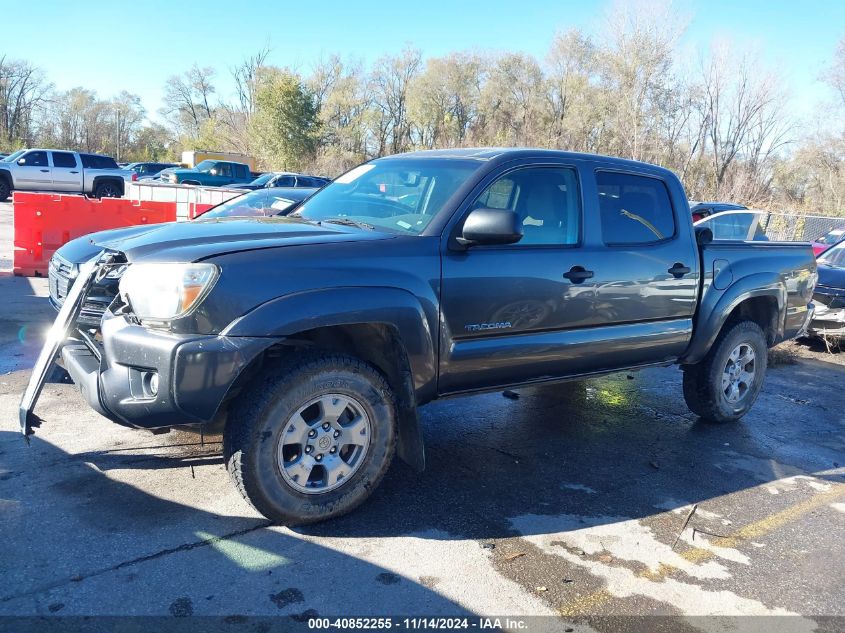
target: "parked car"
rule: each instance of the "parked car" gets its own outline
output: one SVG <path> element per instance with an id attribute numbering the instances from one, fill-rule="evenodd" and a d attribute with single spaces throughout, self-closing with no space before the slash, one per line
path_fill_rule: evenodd
<path id="1" fill-rule="evenodd" d="M 179 165 L 172 163 L 148 162 L 136 162 L 127 165 L 126 170 L 131 173 L 127 176 L 126 180 L 137 181 L 156 178 L 162 170 L 167 169 L 178 168 Z"/>
<path id="2" fill-rule="evenodd" d="M 204 160 L 193 168 L 170 168 L 162 170 L 158 176 L 162 181 L 174 184 L 184 184 L 208 186 L 226 186 L 251 180 L 251 173 L 247 164 L 226 161 L 212 160 Z"/>
<path id="3" fill-rule="evenodd" d="M 290 172 L 274 172 L 260 175 L 259 177 L 248 183 L 243 183 L 232 185 L 232 188 L 236 188 L 252 190 L 258 189 L 264 187 L 292 187 L 319 188 L 324 186 L 330 182 L 330 179 L 320 177 L 294 173 Z"/>
<path id="4" fill-rule="evenodd" d="M 845 229 L 833 229 L 823 236 L 820 237 L 813 242 L 812 245 L 814 253 L 818 256 L 836 244 L 844 240 L 845 240 Z"/>
<path id="5" fill-rule="evenodd" d="M 124 192 L 124 180 L 128 172 L 120 169 L 113 158 L 101 155 L 60 150 L 38 149 L 21 150 L 11 161 L 7 159 L 0 163 L 0 201 L 6 201 L 13 190 L 81 193 L 92 194 L 98 198 L 107 197 L 121 197 Z"/>
<path id="6" fill-rule="evenodd" d="M 690 201 L 690 209 L 693 221 L 697 221 L 716 213 L 725 211 L 738 210 L 744 210 L 748 207 L 739 204 L 722 202 L 696 202 Z"/>
<path id="7" fill-rule="evenodd" d="M 829 337 L 840 339 L 845 338 L 845 240 L 840 240 L 836 245 L 832 246 L 817 258 L 818 266 L 818 282 L 813 297 L 815 312 L 809 330 L 811 335 Z"/>
<path id="8" fill-rule="evenodd" d="M 51 258 L 48 268 L 49 286 L 49 300 L 55 310 L 59 310 L 78 275 L 82 265 L 101 251 L 100 243 L 143 233 L 163 225 L 139 225 L 139 226 L 111 229 L 84 236 L 70 241 L 58 249 Z M 267 188 L 237 196 L 213 207 L 199 217 L 203 219 L 281 215 L 311 195 L 317 189 L 295 188 Z M 118 277 L 106 276 L 88 295 L 78 318 L 78 325 L 97 328 L 106 309 L 117 293 Z"/>
<path id="9" fill-rule="evenodd" d="M 712 232 L 715 240 L 761 241 L 768 241 L 766 230 L 770 216 L 768 212 L 746 210 L 748 211 L 720 211 L 694 222 L 695 227 L 709 228 Z"/>
<path id="10" fill-rule="evenodd" d="M 131 229 L 91 239 L 102 252 L 83 265 L 35 368 L 19 409 L 22 432 L 30 434 L 34 402 L 60 344 L 63 364 L 91 407 L 118 424 L 160 430 L 183 426 L 222 431 L 225 463 L 238 489 L 265 516 L 287 525 L 320 521 L 355 509 L 376 487 L 396 454 L 420 470 L 426 461 L 416 408 L 438 398 L 676 363 L 683 369 L 683 394 L 691 410 L 706 419 L 728 424 L 749 412 L 764 382 L 768 347 L 806 331 L 817 265 L 809 244 L 712 242 L 709 229 L 694 230 L 681 181 L 667 169 L 632 161 L 548 150 L 465 149 L 419 152 L 375 159 L 342 175 L 282 217 L 219 218 L 209 214 L 194 221 Z M 92 287 L 107 277 L 119 278 L 117 291 L 94 331 L 78 327 L 76 316 Z"/>

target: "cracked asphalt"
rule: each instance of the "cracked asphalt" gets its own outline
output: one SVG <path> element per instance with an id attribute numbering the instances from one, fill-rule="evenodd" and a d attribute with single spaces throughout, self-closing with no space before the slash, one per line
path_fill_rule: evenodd
<path id="1" fill-rule="evenodd" d="M 640 621 L 642 630 L 731 630 L 696 615 L 790 616 L 741 620 L 745 630 L 837 631 L 845 626 L 845 366 L 824 356 L 779 358 L 752 413 L 736 425 L 716 426 L 699 421 L 684 407 L 678 369 L 667 368 L 518 391 L 516 400 L 497 393 L 437 402 L 421 410 L 427 443 L 428 469 L 419 476 L 397 461 L 367 504 L 351 515 L 332 522 L 296 530 L 270 525 L 244 502 L 231 485 L 220 458 L 219 438 L 173 432 L 162 436 L 118 427 L 89 410 L 71 384 L 47 384 L 37 410 L 44 422 L 27 449 L 17 430 L 17 406 L 43 332 L 53 316 L 46 299 L 46 282 L 0 275 L 0 616 L 147 615 L 241 615 L 249 617 L 288 615 L 547 615 L 553 623 L 579 622 L 575 629 L 618 630 L 617 616 L 663 615 L 670 619 Z"/>

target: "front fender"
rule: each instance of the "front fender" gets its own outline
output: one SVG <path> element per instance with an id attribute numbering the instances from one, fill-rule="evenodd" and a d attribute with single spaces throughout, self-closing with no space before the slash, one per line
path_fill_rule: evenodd
<path id="1" fill-rule="evenodd" d="M 770 297 L 775 299 L 777 307 L 775 338 L 781 337 L 783 333 L 787 301 L 787 289 L 781 276 L 776 273 L 763 272 L 749 275 L 735 279 L 725 290 L 721 291 L 711 284 L 705 290 L 695 320 L 693 337 L 687 351 L 678 361 L 682 364 L 693 364 L 702 360 L 713 344 L 734 309 L 746 300 L 759 297 Z"/>
<path id="2" fill-rule="evenodd" d="M 405 348 L 418 402 L 430 400 L 436 392 L 436 351 L 433 343 L 432 328 L 419 301 L 412 293 L 402 289 L 387 287 L 340 287 L 299 292 L 283 296 L 260 305 L 231 323 L 220 334 L 228 336 L 262 336 L 278 338 L 293 336 L 298 333 L 316 328 L 342 325 L 383 323 L 396 327 Z"/>

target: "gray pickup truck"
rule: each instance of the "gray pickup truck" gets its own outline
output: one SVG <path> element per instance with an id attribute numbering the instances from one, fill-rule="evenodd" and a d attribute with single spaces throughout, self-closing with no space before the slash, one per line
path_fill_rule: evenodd
<path id="1" fill-rule="evenodd" d="M 425 465 L 417 407 L 438 398 L 554 381 L 580 379 L 615 371 L 678 364 L 683 371 L 683 395 L 693 413 L 715 422 L 732 423 L 749 411 L 761 388 L 767 365 L 767 348 L 804 332 L 810 319 L 817 266 L 809 244 L 713 241 L 710 230 L 694 230 L 685 193 L 677 177 L 665 169 L 633 161 L 546 150 L 462 149 L 413 153 L 378 159 L 350 170 L 282 217 L 219 217 L 98 234 L 98 256 L 85 264 L 65 301 L 21 403 L 20 420 L 25 436 L 39 420 L 32 411 L 45 376 L 57 355 L 91 407 L 118 424 L 161 431 L 176 426 L 223 432 L 225 463 L 241 493 L 265 516 L 288 525 L 320 521 L 349 511 L 365 500 L 388 469 L 395 453 L 419 470 Z M 87 293 L 109 278 L 115 296 L 94 327 L 76 321 Z"/>
<path id="2" fill-rule="evenodd" d="M 7 200 L 13 190 L 90 194 L 98 198 L 107 197 L 121 197 L 124 192 L 124 181 L 132 176 L 132 171 L 121 169 L 111 157 L 95 154 L 59 150 L 39 149 L 29 149 L 16 152 L 0 162 L 0 202 Z"/>

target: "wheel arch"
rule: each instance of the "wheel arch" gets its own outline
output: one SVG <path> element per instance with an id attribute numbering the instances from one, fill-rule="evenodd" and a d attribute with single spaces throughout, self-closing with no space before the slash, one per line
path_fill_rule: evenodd
<path id="1" fill-rule="evenodd" d="M 696 317 L 696 325 L 691 343 L 686 352 L 679 362 L 683 364 L 693 364 L 699 362 L 711 347 L 722 330 L 740 320 L 749 320 L 758 324 L 763 331 L 769 346 L 776 344 L 783 337 L 787 299 L 787 290 L 780 278 L 772 278 L 769 274 L 762 273 L 745 277 L 735 281 L 730 287 L 713 300 L 704 299 Z"/>
<path id="2" fill-rule="evenodd" d="M 308 348 L 351 354 L 375 366 L 385 377 L 397 399 L 398 437 L 397 451 L 401 459 L 418 471 L 423 470 L 425 463 L 423 437 L 417 414 L 417 405 L 433 398 L 436 390 L 436 353 L 424 311 L 418 301 L 407 291 L 391 288 L 336 288 L 295 294 L 268 302 L 232 323 L 222 334 L 229 336 L 268 336 L 280 340 L 254 359 L 232 386 L 226 400 L 230 400 L 267 363 L 277 362 L 280 357 Z M 327 305 L 337 309 L 327 313 L 320 313 Z"/>
<path id="3" fill-rule="evenodd" d="M 104 175 L 102 176 L 97 176 L 93 179 L 92 186 L 92 193 L 95 194 L 100 185 L 106 183 L 111 183 L 115 184 L 122 195 L 125 193 L 125 182 L 122 178 L 114 176 Z"/>

